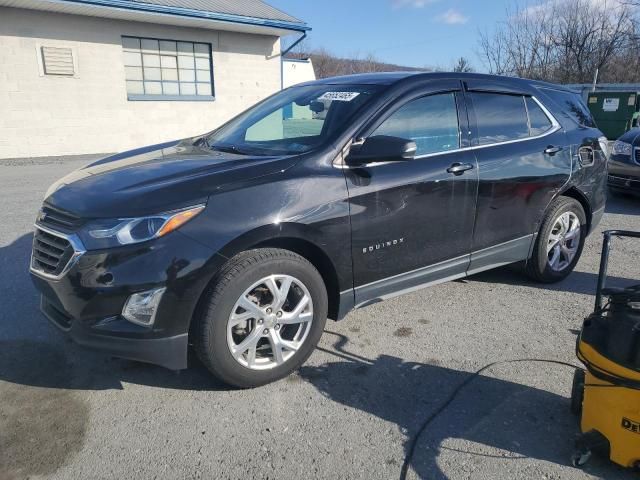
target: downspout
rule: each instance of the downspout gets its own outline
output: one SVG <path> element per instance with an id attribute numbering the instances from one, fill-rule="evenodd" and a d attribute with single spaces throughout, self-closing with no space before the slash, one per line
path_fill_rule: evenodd
<path id="1" fill-rule="evenodd" d="M 284 87 L 284 64 L 283 66 L 284 56 L 289 52 L 305 39 L 307 38 L 307 33 L 303 32 L 302 36 L 299 38 L 291 45 L 284 51 L 281 51 L 279 55 L 280 56 L 281 64 L 281 91 Z"/>

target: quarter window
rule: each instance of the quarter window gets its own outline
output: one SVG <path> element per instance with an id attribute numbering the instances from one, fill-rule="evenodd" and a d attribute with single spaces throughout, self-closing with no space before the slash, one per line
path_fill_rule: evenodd
<path id="1" fill-rule="evenodd" d="M 417 146 L 416 156 L 445 151 L 459 148 L 459 128 L 455 97 L 454 92 L 445 94 L 438 94 L 420 98 L 409 102 L 397 110 L 376 129 L 373 135 L 382 135 L 393 136 L 413 140 Z"/>
<path id="2" fill-rule="evenodd" d="M 552 123 L 548 117 L 537 102 L 530 97 L 525 98 L 530 125 L 530 135 L 533 136 L 541 135 L 552 127 Z"/>
<path id="3" fill-rule="evenodd" d="M 122 41 L 124 54 L 127 93 L 131 100 L 141 96 L 178 98 L 190 97 L 196 99 L 213 98 L 213 75 L 211 51 L 211 44 L 145 38 L 123 37 Z"/>
<path id="4" fill-rule="evenodd" d="M 469 95 L 472 101 L 475 113 L 478 130 L 479 144 L 484 145 L 526 138 L 529 136 L 529 129 L 527 113 L 522 96 L 488 93 L 471 92 Z"/>
<path id="5" fill-rule="evenodd" d="M 566 91 L 545 88 L 541 90 L 553 100 L 561 109 L 563 113 L 571 118 L 578 124 L 583 126 L 595 128 L 595 122 L 588 108 L 584 103 L 580 95 L 579 94 Z"/>

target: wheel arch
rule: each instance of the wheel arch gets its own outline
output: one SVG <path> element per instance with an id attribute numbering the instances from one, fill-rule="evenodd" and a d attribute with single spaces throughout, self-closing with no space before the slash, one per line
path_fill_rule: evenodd
<path id="1" fill-rule="evenodd" d="M 305 238 L 289 236 L 283 236 L 266 240 L 255 245 L 251 248 L 278 248 L 294 252 L 306 259 L 316 268 L 322 277 L 327 290 L 328 300 L 328 317 L 337 321 L 340 304 L 340 292 L 338 276 L 335 266 L 325 251 L 314 243 Z"/>
<path id="2" fill-rule="evenodd" d="M 314 242 L 307 226 L 293 223 L 280 223 L 282 224 L 263 226 L 246 233 L 232 240 L 219 250 L 216 256 L 221 257 L 226 261 L 243 252 L 258 248 L 279 248 L 291 251 L 305 258 L 318 270 L 326 286 L 328 298 L 328 318 L 335 320 L 341 319 L 340 310 L 340 282 L 337 268 L 326 251 Z M 219 268 L 217 268 L 208 280 L 206 285 L 200 294 L 193 317 L 200 314 L 203 300 L 217 280 Z"/>
<path id="3" fill-rule="evenodd" d="M 587 196 L 576 187 L 574 186 L 570 186 L 559 194 L 557 198 L 561 196 L 572 198 L 579 202 L 583 208 L 587 221 L 587 232 L 591 232 L 592 218 L 593 214 L 591 206 Z"/>

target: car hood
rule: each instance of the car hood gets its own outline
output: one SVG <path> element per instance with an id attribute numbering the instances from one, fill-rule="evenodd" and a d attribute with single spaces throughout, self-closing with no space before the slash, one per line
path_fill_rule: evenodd
<path id="1" fill-rule="evenodd" d="M 51 186 L 45 199 L 46 204 L 84 218 L 99 218 L 130 217 L 164 212 L 195 204 L 206 202 L 209 196 L 217 191 L 273 174 L 278 174 L 295 163 L 296 156 L 250 156 L 217 152 L 198 144 L 194 139 L 190 139 L 146 147 L 111 156 L 93 163 L 62 178 Z"/>
<path id="2" fill-rule="evenodd" d="M 637 146 L 640 139 L 640 128 L 633 128 L 621 136 L 618 140 L 621 141 L 628 143 L 633 144 Z"/>

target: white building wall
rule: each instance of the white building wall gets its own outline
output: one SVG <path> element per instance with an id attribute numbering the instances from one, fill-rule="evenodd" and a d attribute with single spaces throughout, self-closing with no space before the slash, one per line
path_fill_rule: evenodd
<path id="1" fill-rule="evenodd" d="M 113 152 L 200 134 L 213 129 L 231 117 L 281 88 L 281 81 L 280 46 L 279 37 L 148 24 L 0 7 L 0 158 L 47 156 Z M 215 101 L 127 101 L 121 35 L 212 43 Z M 39 71 L 38 46 L 60 46 L 73 48 L 77 56 L 78 71 L 76 77 L 43 76 Z"/>
<path id="2" fill-rule="evenodd" d="M 297 84 L 315 80 L 316 78 L 313 66 L 311 59 L 304 60 L 288 59 L 283 59 L 283 89 Z"/>

